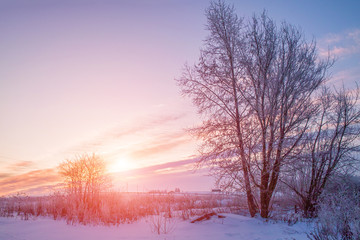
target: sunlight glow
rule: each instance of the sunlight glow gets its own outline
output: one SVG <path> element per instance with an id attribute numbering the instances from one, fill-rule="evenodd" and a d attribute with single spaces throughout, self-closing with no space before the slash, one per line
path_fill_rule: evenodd
<path id="1" fill-rule="evenodd" d="M 119 159 L 115 161 L 111 164 L 109 166 L 108 172 L 123 172 L 136 168 L 136 164 L 127 157 L 126 156 L 122 156 L 118 158 Z"/>

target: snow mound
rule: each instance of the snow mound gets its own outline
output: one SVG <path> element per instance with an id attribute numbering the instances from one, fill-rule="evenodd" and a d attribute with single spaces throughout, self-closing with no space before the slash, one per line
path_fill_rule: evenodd
<path id="1" fill-rule="evenodd" d="M 307 239 L 306 232 L 309 232 L 312 226 L 302 222 L 289 226 L 285 223 L 267 222 L 261 219 L 253 218 L 232 214 L 220 214 L 226 218 L 220 218 L 215 214 L 205 221 L 197 221 L 194 225 L 188 221 L 177 220 L 175 228 L 171 233 L 164 235 L 159 235 L 152 233 L 147 219 L 143 219 L 135 223 L 109 227 L 105 226 L 99 226 L 67 225 L 65 221 L 56 221 L 44 218 L 39 218 L 36 220 L 23 221 L 15 218 L 6 218 L 0 217 L 0 240 L 16 240 L 20 239 L 33 240 L 61 240 L 65 239 L 72 240 L 79 240 L 83 239 L 90 240 L 105 239 L 109 240 L 118 239 L 165 239 L 208 240 L 216 240 L 220 239 L 225 240 L 231 239 L 262 240 L 279 240 L 292 239 L 303 240 Z"/>

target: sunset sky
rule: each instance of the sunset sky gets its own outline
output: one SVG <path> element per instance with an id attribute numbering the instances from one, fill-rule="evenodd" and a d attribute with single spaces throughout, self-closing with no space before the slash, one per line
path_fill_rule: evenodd
<path id="1" fill-rule="evenodd" d="M 157 189 L 171 190 L 178 186 L 185 191 L 205 191 L 214 187 L 214 179 L 206 176 L 207 169 L 193 171 L 197 144 L 183 129 L 196 125 L 200 120 L 189 100 L 181 97 L 179 88 L 174 79 L 180 76 L 185 63 L 192 64 L 196 62 L 202 42 L 207 34 L 205 29 L 206 19 L 204 12 L 210 1 L 200 0 L 160 0 L 156 1 L 140 0 L 0 0 L 0 195 L 13 194 L 20 191 L 27 191 L 32 194 L 48 194 L 59 181 L 56 168 L 62 161 L 83 153 L 97 153 L 107 162 L 108 172 L 114 177 L 114 187 L 119 190 L 139 191 Z M 247 1 L 225 1 L 233 3 L 239 16 L 249 17 L 266 9 L 269 15 L 279 22 L 284 20 L 301 28 L 309 40 L 316 39 L 321 57 L 329 51 L 337 57 L 337 62 L 331 70 L 333 78 L 330 82 L 336 86 L 353 87 L 356 80 L 360 82 L 360 1 L 273 1 L 261 0 Z"/>

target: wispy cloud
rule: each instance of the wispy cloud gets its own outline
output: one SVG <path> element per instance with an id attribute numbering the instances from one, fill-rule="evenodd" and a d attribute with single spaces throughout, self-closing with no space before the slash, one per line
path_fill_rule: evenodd
<path id="1" fill-rule="evenodd" d="M 330 79 L 330 83 L 334 85 L 336 87 L 342 87 L 342 85 L 346 83 L 348 86 L 349 87 L 355 87 L 355 82 L 359 83 L 360 79 L 360 69 L 358 68 L 350 68 L 352 69 L 348 69 L 340 71 L 334 74 L 332 78 Z"/>
<path id="2" fill-rule="evenodd" d="M 336 34 L 329 34 L 325 37 L 319 40 L 320 56 L 325 57 L 329 54 L 336 57 L 341 58 L 352 55 L 360 53 L 360 29 L 354 29 L 354 30 Z"/>
<path id="3" fill-rule="evenodd" d="M 151 141 L 148 141 L 146 145 L 144 146 L 140 146 L 136 149 L 131 152 L 130 155 L 134 158 L 142 158 L 161 153 L 164 153 L 184 144 L 189 141 L 189 139 L 188 135 L 184 132 L 175 132 L 177 133 L 172 133 L 164 134 Z"/>
<path id="4" fill-rule="evenodd" d="M 111 171 L 116 171 L 121 161 L 129 163 L 123 168 L 134 168 L 142 166 L 147 166 L 172 161 L 178 159 L 183 159 L 192 154 L 193 142 L 189 135 L 181 128 L 182 122 L 187 115 L 185 114 L 176 113 L 174 114 L 162 114 L 149 116 L 138 119 L 128 124 L 125 124 L 104 132 L 65 151 L 63 155 L 70 157 L 70 158 L 77 154 L 87 152 L 93 152 L 98 154 L 103 157 Z"/>
<path id="5" fill-rule="evenodd" d="M 174 115 L 162 115 L 154 117 L 145 118 L 138 122 L 133 123 L 129 128 L 124 130 L 122 125 L 119 129 L 110 132 L 106 135 L 110 138 L 118 138 L 137 133 L 149 130 L 150 129 L 156 128 L 172 122 L 175 122 L 185 117 L 183 114 L 178 114 Z"/>
<path id="6" fill-rule="evenodd" d="M 92 152 L 97 150 L 106 145 L 111 144 L 111 142 L 120 140 L 133 135 L 140 134 L 144 135 L 150 130 L 156 129 L 170 123 L 175 122 L 182 119 L 184 115 L 176 114 L 178 115 L 165 115 L 145 117 L 140 120 L 135 121 L 128 125 L 121 125 L 111 129 L 111 130 L 104 132 L 97 136 L 92 139 L 83 142 L 78 145 L 66 150 L 67 153 L 72 153 Z"/>
<path id="7" fill-rule="evenodd" d="M 0 179 L 15 175 L 15 174 L 19 174 L 30 171 L 35 165 L 33 161 L 27 161 L 16 159 L 4 157 L 2 158 L 7 160 L 8 161 L 4 161 L 2 169 L 1 168 L 2 172 L 0 172 Z"/>
<path id="8" fill-rule="evenodd" d="M 333 33 L 329 34 L 324 38 L 321 40 L 327 44 L 335 44 L 341 41 L 342 40 L 342 36 L 338 34 L 334 34 Z"/>
<path id="9" fill-rule="evenodd" d="M 42 170 L 38 170 L 29 172 L 24 174 L 16 175 L 4 178 L 0 180 L 0 195 L 4 195 L 11 194 L 21 191 L 27 191 L 32 188 L 38 188 L 40 187 L 58 183 L 61 179 L 57 173 L 55 169 L 44 169 Z"/>
<path id="10" fill-rule="evenodd" d="M 25 169 L 27 169 L 33 166 L 33 162 L 31 161 L 20 161 L 22 162 L 17 162 L 9 165 L 7 168 L 8 170 L 13 171 L 17 171 Z"/>
<path id="11" fill-rule="evenodd" d="M 120 190 L 138 191 L 136 190 L 147 191 L 157 189 L 162 189 L 173 190 L 176 186 L 189 191 L 210 190 L 214 184 L 214 180 L 209 175 L 209 168 L 203 168 L 194 171 L 194 164 L 198 159 L 194 158 L 171 162 L 155 165 L 126 172 L 118 173 L 113 173 L 112 176 L 117 186 L 122 186 Z"/>
<path id="12" fill-rule="evenodd" d="M 0 182 L 1 180 L 1 179 L 6 178 L 12 175 L 8 173 L 0 173 Z"/>
<path id="13" fill-rule="evenodd" d="M 184 165 L 185 166 L 189 167 L 185 170 L 192 170 L 194 165 L 194 163 L 198 160 L 196 158 L 190 159 L 176 161 L 160 164 L 150 166 L 129 171 L 125 174 L 130 175 L 142 176 L 152 174 L 156 174 L 161 171 L 163 171 L 167 169 L 176 169 L 180 168 L 184 169 Z"/>

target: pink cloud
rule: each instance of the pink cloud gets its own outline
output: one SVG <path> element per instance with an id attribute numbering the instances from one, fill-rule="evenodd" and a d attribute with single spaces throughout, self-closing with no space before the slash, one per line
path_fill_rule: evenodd
<path id="1" fill-rule="evenodd" d="M 12 164 L 7 167 L 10 171 L 18 171 L 20 169 L 25 169 L 33 166 L 33 162 L 31 161 L 22 161 L 20 162 L 19 162 Z"/>
<path id="2" fill-rule="evenodd" d="M 185 115 L 176 114 L 178 115 L 165 115 L 145 118 L 137 122 L 132 123 L 131 125 L 125 126 L 119 126 L 101 134 L 93 138 L 83 142 L 71 148 L 66 150 L 66 153 L 91 152 L 93 152 L 102 147 L 116 140 L 130 136 L 135 134 L 147 132 L 147 131 L 158 128 L 165 125 L 169 123 L 175 122 L 182 119 Z"/>
<path id="3" fill-rule="evenodd" d="M 360 29 L 356 29 L 345 33 L 334 34 L 330 34 L 319 41 L 319 55 L 322 57 L 327 57 L 329 53 L 333 56 L 340 58 L 360 53 Z"/>
<path id="4" fill-rule="evenodd" d="M 178 133 L 173 133 L 165 134 L 152 141 L 148 142 L 146 146 L 141 146 L 141 148 L 133 150 L 130 154 L 130 155 L 136 159 L 137 158 L 142 158 L 161 153 L 164 153 L 170 150 L 187 143 L 189 139 L 186 133 L 182 132 Z"/>
<path id="5" fill-rule="evenodd" d="M 57 184 L 61 179 L 57 173 L 55 169 L 42 169 L 44 170 L 39 170 L 28 172 L 23 174 L 6 177 L 0 180 L 0 195 L 4 195 L 13 194 L 17 192 L 22 191 L 26 192 L 30 189 L 35 188 Z"/>
<path id="6" fill-rule="evenodd" d="M 125 191 L 138 191 L 161 190 L 174 190 L 174 188 L 178 187 L 182 190 L 187 191 L 208 191 L 214 186 L 215 182 L 213 178 L 209 174 L 209 168 L 202 168 L 195 171 L 193 164 L 197 162 L 197 158 L 191 159 L 176 161 L 133 170 L 126 172 L 112 174 L 114 181 L 115 188 Z"/>
<path id="7" fill-rule="evenodd" d="M 330 80 L 330 83 L 336 86 L 337 87 L 341 87 L 345 82 L 349 84 L 354 84 L 355 82 L 360 80 L 360 69 L 356 68 L 352 68 L 354 69 L 349 69 L 337 72 Z"/>

